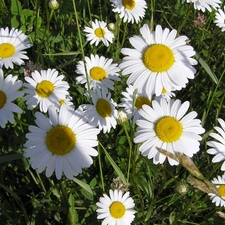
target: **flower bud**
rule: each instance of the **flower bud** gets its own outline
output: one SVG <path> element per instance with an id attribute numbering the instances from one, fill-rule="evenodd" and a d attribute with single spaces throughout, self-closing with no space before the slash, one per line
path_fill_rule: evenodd
<path id="1" fill-rule="evenodd" d="M 55 0 L 50 0 L 49 3 L 49 8 L 53 10 L 54 10 L 58 9 L 59 5 L 59 3 Z"/>

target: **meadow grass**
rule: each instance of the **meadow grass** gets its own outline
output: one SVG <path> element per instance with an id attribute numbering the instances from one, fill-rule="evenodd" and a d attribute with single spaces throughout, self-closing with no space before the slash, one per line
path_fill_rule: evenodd
<path id="1" fill-rule="evenodd" d="M 208 195 L 201 190 L 201 183 L 194 186 L 190 184 L 190 179 L 195 177 L 183 165 L 170 166 L 168 162 L 156 165 L 146 157 L 142 156 L 138 150 L 140 145 L 134 144 L 133 140 L 136 128 L 131 120 L 119 125 L 109 133 L 98 135 L 99 145 L 97 146 L 98 154 L 90 168 L 83 169 L 81 173 L 71 181 L 64 177 L 60 181 L 53 176 L 47 179 L 44 172 L 40 174 L 31 168 L 28 160 L 23 157 L 25 138 L 29 125 L 34 125 L 34 115 L 38 108 L 28 111 L 22 98 L 17 100 L 17 104 L 23 109 L 23 113 L 15 116 L 15 123 L 0 129 L 0 224 L 27 225 L 43 224 L 50 225 L 64 224 L 89 225 L 102 223 L 97 219 L 96 204 L 104 193 L 108 193 L 113 180 L 118 176 L 127 183 L 130 194 L 135 203 L 135 219 L 132 224 L 153 225 L 175 225 L 190 224 L 194 225 L 225 224 L 225 220 L 217 212 L 224 212 L 224 207 L 217 207 L 211 201 Z M 89 103 L 89 99 L 84 94 L 86 90 L 84 86 L 75 82 L 77 62 L 92 54 L 96 54 L 111 58 L 117 63 L 121 62 L 123 57 L 120 52 L 121 48 L 130 47 L 129 38 L 134 35 L 139 35 L 139 28 L 146 23 L 154 27 L 159 23 L 163 28 L 176 29 L 179 35 L 186 35 L 196 52 L 195 57 L 198 61 L 195 78 L 189 82 L 185 89 L 176 92 L 176 99 L 190 102 L 190 111 L 196 111 L 203 127 L 207 130 L 202 136 L 200 150 L 193 158 L 194 163 L 207 180 L 223 174 L 220 169 L 221 163 L 212 164 L 212 156 L 206 154 L 208 135 L 217 123 L 217 118 L 224 118 L 225 109 L 224 105 L 225 89 L 224 75 L 225 71 L 224 50 L 225 45 L 224 34 L 215 24 L 215 10 L 203 12 L 194 9 L 193 4 L 181 3 L 181 0 L 146 0 L 148 6 L 145 16 L 138 24 L 124 23 L 113 11 L 109 1 L 99 0 L 81 0 L 59 1 L 59 9 L 51 10 L 48 6 L 48 0 L 41 1 L 37 0 L 0 0 L 0 27 L 14 27 L 22 30 L 29 38 L 34 47 L 26 50 L 30 60 L 41 65 L 43 69 L 54 68 L 64 74 L 70 86 L 69 92 L 76 108 L 82 104 Z M 95 19 L 102 20 L 106 22 L 115 24 L 114 41 L 107 47 L 101 44 L 97 47 L 88 43 L 82 29 Z M 119 103 L 121 98 L 121 92 L 125 90 L 127 76 L 121 76 L 121 81 L 117 81 L 112 95 L 115 102 Z M 24 81 L 23 65 L 6 70 L 3 73 L 18 75 L 20 80 Z M 205 25 L 198 26 L 193 22 L 198 17 L 198 13 L 205 14 Z M 186 188 L 183 193 L 179 192 L 181 187 Z M 225 4 L 222 0 L 221 9 Z"/>

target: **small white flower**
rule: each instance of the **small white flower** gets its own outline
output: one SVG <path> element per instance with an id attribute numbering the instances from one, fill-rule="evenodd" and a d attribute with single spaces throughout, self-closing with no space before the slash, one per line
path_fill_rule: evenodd
<path id="1" fill-rule="evenodd" d="M 218 9 L 218 12 L 216 12 L 216 20 L 213 22 L 216 23 L 216 27 L 217 25 L 220 29 L 221 27 L 222 32 L 224 32 L 225 30 L 225 13 L 222 9 Z M 224 9 L 225 11 L 225 8 Z"/>
<path id="2" fill-rule="evenodd" d="M 223 119 L 219 118 L 218 121 L 220 125 L 220 128 L 219 126 L 215 126 L 214 128 L 217 132 L 218 133 L 212 132 L 208 135 L 210 136 L 216 140 L 206 142 L 208 143 L 206 144 L 211 147 L 211 148 L 207 150 L 207 153 L 213 155 L 215 155 L 212 160 L 213 163 L 223 162 L 221 168 L 222 171 L 225 171 L 225 123 Z"/>
<path id="3" fill-rule="evenodd" d="M 94 126 L 98 127 L 101 130 L 103 130 L 103 133 L 109 133 L 112 127 L 115 129 L 117 124 L 118 112 L 115 107 L 118 105 L 113 101 L 111 97 L 111 93 L 109 91 L 109 93 L 105 90 L 101 90 L 98 88 L 94 91 L 92 91 L 92 99 L 93 105 L 91 104 L 85 104 L 83 105 L 84 113 L 84 118 L 90 123 Z"/>
<path id="4" fill-rule="evenodd" d="M 99 202 L 95 203 L 98 207 L 97 212 L 98 216 L 96 217 L 99 219 L 103 219 L 102 225 L 130 225 L 134 219 L 135 217 L 134 213 L 137 213 L 133 209 L 135 205 L 133 199 L 129 196 L 130 192 L 127 192 L 123 195 L 122 191 L 117 189 L 113 190 L 109 190 L 109 196 L 103 193 L 103 197 L 100 197 Z"/>
<path id="5" fill-rule="evenodd" d="M 205 8 L 206 9 L 210 12 L 211 12 L 213 7 L 214 9 L 219 8 L 219 4 L 221 4 L 221 0 L 182 0 L 182 4 L 183 3 L 186 1 L 188 3 L 194 3 L 194 8 L 198 10 L 202 10 L 200 11 L 205 12 Z"/>
<path id="6" fill-rule="evenodd" d="M 215 203 L 216 206 L 220 206 L 225 207 L 225 175 L 221 176 L 217 176 L 219 177 L 213 179 L 212 182 L 214 184 L 215 184 L 218 190 L 219 196 L 214 193 L 210 193 L 208 194 L 213 203 Z"/>
<path id="7" fill-rule="evenodd" d="M 120 69 L 118 68 L 118 64 L 114 63 L 112 63 L 112 59 L 105 58 L 104 56 L 92 55 L 92 53 L 89 59 L 89 57 L 85 57 L 85 61 L 88 78 L 88 81 L 90 85 L 90 88 L 96 89 L 96 87 L 98 87 L 102 89 L 109 89 L 113 90 L 114 88 L 114 81 L 120 81 L 119 74 Z M 87 80 L 84 62 L 83 61 L 79 61 L 76 72 L 77 73 L 82 75 L 77 77 L 76 78 L 77 83 L 86 84 L 85 87 L 87 90 Z"/>
<path id="8" fill-rule="evenodd" d="M 24 98 L 28 107 L 28 109 L 32 110 L 33 109 L 39 104 L 40 111 L 45 112 L 47 112 L 49 106 L 52 105 L 57 105 L 60 100 L 65 99 L 67 95 L 69 95 L 68 91 L 69 87 L 68 83 L 65 81 L 63 81 L 64 75 L 58 75 L 58 71 L 54 69 L 50 69 L 46 70 L 42 70 L 39 72 L 35 70 L 31 75 L 31 77 L 25 77 L 25 80 L 28 82 L 23 84 L 26 89 L 23 91 L 27 94 Z"/>
<path id="9" fill-rule="evenodd" d="M 145 0 L 110 0 L 110 3 L 111 1 L 113 7 L 113 11 L 119 13 L 119 17 L 123 19 L 123 23 L 124 22 L 138 23 L 145 15 L 146 9 L 147 9 L 147 5 Z"/>
<path id="10" fill-rule="evenodd" d="M 28 39 L 28 36 L 27 36 L 17 29 L 13 28 L 9 31 L 8 27 L 4 28 L 0 28 L 0 68 L 2 68 L 4 64 L 5 68 L 9 68 L 13 69 L 14 68 L 13 64 L 20 65 L 24 64 L 24 61 L 21 59 L 30 59 L 25 55 L 26 53 L 24 50 L 31 47 L 32 46 L 27 39 Z"/>
<path id="11" fill-rule="evenodd" d="M 21 114 L 22 113 L 22 109 L 18 107 L 15 103 L 11 102 L 23 95 L 23 93 L 18 91 L 18 90 L 22 85 L 22 81 L 16 79 L 19 77 L 15 76 L 9 75 L 4 79 L 3 72 L 2 68 L 1 70 L 0 68 L 0 126 L 4 129 L 8 121 L 13 124 L 14 122 L 14 117 L 13 112 Z"/>
<path id="12" fill-rule="evenodd" d="M 87 39 L 88 42 L 89 40 L 91 45 L 95 43 L 95 47 L 96 46 L 102 41 L 105 46 L 108 47 L 110 42 L 111 44 L 114 37 L 114 34 L 110 31 L 108 30 L 107 25 L 104 21 L 100 21 L 96 19 L 95 18 L 95 22 L 92 21 L 91 24 L 91 28 L 86 26 L 84 30 L 87 34 L 86 33 Z"/>

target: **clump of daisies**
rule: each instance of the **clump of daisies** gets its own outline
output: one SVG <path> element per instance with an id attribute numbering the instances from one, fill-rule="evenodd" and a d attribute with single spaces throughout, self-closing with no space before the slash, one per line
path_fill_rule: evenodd
<path id="1" fill-rule="evenodd" d="M 89 41 L 91 45 L 94 44 L 96 45 L 94 46 L 98 46 L 100 42 L 104 42 L 103 43 L 107 48 L 109 45 L 109 43 L 112 43 L 114 36 L 114 34 L 110 31 L 108 30 L 107 25 L 104 21 L 100 21 L 96 19 L 94 20 L 96 21 L 91 21 L 91 27 L 85 26 L 84 31 L 86 33 L 87 41 Z"/>
<path id="2" fill-rule="evenodd" d="M 8 27 L 4 28 L 0 28 L 0 68 L 3 68 L 3 66 L 7 69 L 9 68 L 13 69 L 15 64 L 20 66 L 20 65 L 24 64 L 24 59 L 29 59 L 24 50 L 29 48 L 33 45 L 28 41 L 28 36 L 23 33 L 20 30 L 13 28 L 10 31 Z"/>

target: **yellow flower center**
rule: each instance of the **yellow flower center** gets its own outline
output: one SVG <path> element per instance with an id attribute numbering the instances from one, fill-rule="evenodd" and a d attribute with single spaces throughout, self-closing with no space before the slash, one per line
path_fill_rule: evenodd
<path id="1" fill-rule="evenodd" d="M 169 116 L 165 116 L 165 117 L 160 118 L 155 125 L 155 130 L 156 134 L 161 141 L 166 142 L 173 142 L 179 139 L 182 134 L 183 129 L 182 124 L 178 120 L 173 117 Z"/>
<path id="2" fill-rule="evenodd" d="M 128 10 L 133 10 L 131 9 L 135 8 L 136 2 L 135 4 L 135 0 L 122 0 L 122 5 Z"/>
<path id="3" fill-rule="evenodd" d="M 46 98 L 50 96 L 54 89 L 54 87 L 53 83 L 47 80 L 45 80 L 41 81 L 38 85 L 37 83 L 36 90 L 36 91 L 39 96 L 43 98 Z"/>
<path id="4" fill-rule="evenodd" d="M 162 72 L 166 71 L 173 65 L 174 61 L 175 61 L 173 52 L 170 48 L 165 45 L 161 44 L 152 44 L 154 45 L 150 45 L 144 53 L 142 59 L 144 64 L 147 68 L 153 72 Z"/>
<path id="5" fill-rule="evenodd" d="M 99 115 L 105 118 L 111 115 L 112 109 L 110 103 L 106 100 L 102 98 L 103 99 L 100 99 L 98 100 L 96 105 L 96 109 Z"/>
<path id="6" fill-rule="evenodd" d="M 12 44 L 8 43 L 2 43 L 4 44 L 0 44 L 0 58 L 8 58 L 12 56 L 15 52 L 15 48 Z"/>
<path id="7" fill-rule="evenodd" d="M 225 197 L 225 185 L 223 184 L 219 186 L 218 190 L 219 194 L 223 197 Z"/>
<path id="8" fill-rule="evenodd" d="M 124 215 L 126 210 L 124 204 L 120 202 L 116 201 L 112 203 L 109 208 L 110 213 L 113 218 L 122 218 Z"/>
<path id="9" fill-rule="evenodd" d="M 72 130 L 68 127 L 63 125 L 59 125 L 54 127 L 47 133 L 46 140 L 46 144 L 48 148 L 53 154 L 60 155 L 64 155 L 72 151 L 75 146 L 76 142 L 76 136 Z"/>
<path id="10" fill-rule="evenodd" d="M 90 75 L 93 80 L 97 80 L 99 81 L 103 80 L 106 76 L 106 72 L 103 68 L 99 67 L 93 67 L 90 71 Z"/>
<path id="11" fill-rule="evenodd" d="M 165 94 L 167 91 L 163 86 L 162 93 L 163 94 Z"/>
<path id="12" fill-rule="evenodd" d="M 0 90 L 0 109 L 5 105 L 6 101 L 6 97 L 5 93 Z"/>
<path id="13" fill-rule="evenodd" d="M 105 31 L 101 28 L 97 28 L 97 30 L 96 28 L 94 32 L 97 37 L 100 38 L 104 37 L 105 33 Z"/>
<path id="14" fill-rule="evenodd" d="M 147 97 L 141 96 L 137 98 L 135 104 L 135 106 L 138 110 L 141 109 L 144 104 L 149 105 L 150 107 L 151 103 L 151 102 Z"/>
<path id="15" fill-rule="evenodd" d="M 62 105 L 66 102 L 64 101 L 66 100 L 62 99 L 60 101 L 59 99 L 59 104 Z"/>

